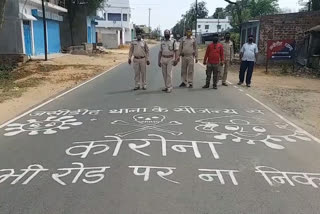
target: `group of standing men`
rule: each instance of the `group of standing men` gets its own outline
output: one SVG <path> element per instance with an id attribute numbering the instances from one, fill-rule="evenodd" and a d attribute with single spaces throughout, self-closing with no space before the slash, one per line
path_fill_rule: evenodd
<path id="1" fill-rule="evenodd" d="M 181 76 L 182 82 L 179 87 L 184 87 L 193 88 L 194 63 L 198 63 L 198 52 L 196 40 L 192 36 L 192 31 L 187 29 L 186 36 L 182 38 L 179 45 L 174 39 L 170 39 L 171 34 L 169 30 L 164 30 L 164 35 L 165 39 L 161 43 L 158 59 L 158 66 L 162 68 L 162 70 L 165 86 L 163 91 L 168 93 L 172 92 L 173 87 L 172 82 L 172 68 L 178 64 L 181 56 Z M 217 83 L 221 77 L 223 86 L 228 86 L 227 81 L 228 70 L 234 57 L 234 47 L 233 43 L 230 39 L 230 33 L 225 33 L 225 40 L 220 44 L 218 34 L 214 34 L 213 43 L 208 46 L 206 52 L 204 59 L 203 64 L 207 66 L 206 73 L 207 76 L 206 83 L 202 88 L 210 88 L 211 76 L 213 76 L 213 89 L 217 89 Z M 149 49 L 147 43 L 143 41 L 141 35 L 137 35 L 137 40 L 132 42 L 130 49 L 128 63 L 132 64 L 132 57 L 134 57 L 133 66 L 135 73 L 135 90 L 141 89 L 146 90 L 146 66 L 150 65 L 149 56 Z M 249 44 L 247 43 L 242 47 L 240 55 L 242 60 L 239 77 L 240 80 L 238 84 L 241 85 L 244 80 L 245 71 L 248 69 L 246 83 L 248 87 L 250 87 L 253 68 L 255 59 L 257 52 L 257 47 L 253 42 L 251 37 L 249 35 Z M 220 78 L 220 73 L 222 67 L 224 67 L 223 72 Z"/>

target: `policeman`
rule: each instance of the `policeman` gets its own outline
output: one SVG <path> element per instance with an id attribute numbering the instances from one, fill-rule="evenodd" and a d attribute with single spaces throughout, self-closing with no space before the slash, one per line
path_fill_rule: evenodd
<path id="1" fill-rule="evenodd" d="M 194 62 L 198 63 L 198 54 L 196 40 L 192 38 L 191 39 L 192 34 L 192 30 L 188 29 L 186 33 L 186 37 L 183 37 L 180 44 L 179 52 L 181 57 L 182 57 L 181 74 L 182 83 L 179 87 L 186 87 L 192 88 L 193 86 L 194 66 Z"/>
<path id="2" fill-rule="evenodd" d="M 165 39 L 161 42 L 161 45 L 158 57 L 158 63 L 159 67 L 162 67 L 162 71 L 165 85 L 165 89 L 162 90 L 166 92 L 171 93 L 173 88 L 172 83 L 172 65 L 176 66 L 178 63 L 178 47 L 175 40 L 174 39 L 170 39 L 170 31 L 165 29 L 164 34 Z"/>
<path id="3" fill-rule="evenodd" d="M 225 35 L 225 41 L 221 42 L 222 46 L 223 44 L 224 51 L 224 55 L 225 61 L 223 74 L 222 79 L 222 85 L 227 86 L 228 86 L 227 81 L 227 77 L 229 69 L 234 57 L 234 47 L 233 43 L 230 39 L 230 34 L 228 31 Z"/>
<path id="4" fill-rule="evenodd" d="M 135 73 L 135 86 L 134 90 L 139 90 L 141 86 L 143 90 L 146 90 L 146 65 L 150 65 L 149 56 L 149 50 L 148 46 L 146 42 L 142 40 L 142 38 L 141 34 L 137 34 L 137 40 L 132 42 L 131 45 L 129 53 L 129 58 L 128 62 L 131 66 L 132 60 L 132 55 L 134 58 L 133 62 L 133 66 Z"/>

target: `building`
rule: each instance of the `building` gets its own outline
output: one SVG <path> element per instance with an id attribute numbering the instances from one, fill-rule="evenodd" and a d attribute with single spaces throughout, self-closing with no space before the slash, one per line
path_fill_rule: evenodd
<path id="1" fill-rule="evenodd" d="M 5 12 L 3 28 L 0 32 L 0 55 L 25 55 L 32 56 L 45 54 L 43 17 L 42 6 L 41 0 L 7 0 Z M 63 17 L 59 14 L 68 12 L 64 7 L 64 1 L 60 0 L 50 0 L 45 2 L 47 23 L 47 37 L 48 53 L 58 53 L 61 51 L 60 32 L 59 23 L 63 21 Z"/>
<path id="2" fill-rule="evenodd" d="M 107 48 L 117 48 L 121 45 L 129 43 L 133 40 L 134 31 L 133 27 L 133 23 L 131 21 L 131 10 L 129 0 L 125 0 L 118 2 L 115 0 L 109 0 L 107 4 L 104 9 L 97 12 L 97 15 L 101 18 L 97 20 L 98 42 L 100 42 Z"/>
<path id="3" fill-rule="evenodd" d="M 60 23 L 61 43 L 61 44 L 63 48 L 67 48 L 71 46 L 79 46 L 85 44 L 93 44 L 97 42 L 96 26 L 98 23 L 96 22 L 96 18 L 95 14 L 89 14 L 87 9 L 87 5 L 86 4 L 82 4 L 80 5 L 79 5 L 76 11 L 74 18 L 72 32 L 73 41 L 72 42 L 71 35 L 71 30 L 69 20 L 69 18 L 67 14 L 64 15 L 64 21 Z"/>
<path id="4" fill-rule="evenodd" d="M 251 20 L 246 23 L 242 24 L 241 31 L 241 44 L 247 43 L 247 38 L 250 34 L 253 35 L 256 41 L 254 42 L 258 45 L 259 51 L 258 63 L 263 63 L 266 61 L 267 47 L 268 40 L 295 40 L 296 48 L 296 53 L 295 55 L 300 64 L 306 64 L 307 60 L 308 50 L 307 50 L 309 35 L 308 31 L 312 28 L 320 24 L 320 11 L 316 11 L 312 12 L 304 12 L 284 14 L 270 15 L 260 17 L 259 19 Z"/>
<path id="5" fill-rule="evenodd" d="M 214 19 L 210 18 L 204 19 L 197 19 L 197 30 L 198 34 L 212 33 L 223 32 L 230 30 L 232 28 L 230 24 L 230 18 L 228 17 L 225 19 Z"/>

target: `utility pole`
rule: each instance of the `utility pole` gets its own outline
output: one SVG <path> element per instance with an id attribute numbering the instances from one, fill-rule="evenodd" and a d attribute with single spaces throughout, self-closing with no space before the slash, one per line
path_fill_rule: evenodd
<path id="1" fill-rule="evenodd" d="M 151 8 L 149 8 L 149 40 L 151 36 Z"/>
<path id="2" fill-rule="evenodd" d="M 196 0 L 196 4 L 195 19 L 195 36 L 197 39 L 197 26 L 198 28 L 197 24 L 198 12 L 198 0 Z"/>
<path id="3" fill-rule="evenodd" d="M 44 39 L 45 55 L 45 61 L 49 60 L 48 59 L 48 54 L 47 39 L 47 29 L 46 20 L 45 9 L 44 0 L 42 0 L 42 4 L 43 18 L 44 34 Z"/>

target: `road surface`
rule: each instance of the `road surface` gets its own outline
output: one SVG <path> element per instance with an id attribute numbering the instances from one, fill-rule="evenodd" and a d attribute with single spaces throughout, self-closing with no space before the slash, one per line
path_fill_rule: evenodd
<path id="1" fill-rule="evenodd" d="M 126 64 L 122 64 L 108 72 L 43 104 L 2 126 L 0 130 L 0 214 L 31 214 L 191 214 L 266 213 L 320 213 L 320 141 L 286 119 L 278 108 L 273 110 L 249 94 L 252 89 L 232 85 L 215 90 L 211 89 L 205 90 L 201 88 L 205 79 L 204 67 L 196 65 L 195 85 L 193 89 L 177 88 L 170 94 L 162 93 L 163 84 L 162 73 L 156 65 L 158 48 L 152 48 L 151 53 L 152 64 L 148 69 L 148 91 L 133 91 L 133 70 Z M 174 67 L 174 86 L 180 85 L 180 67 Z"/>

